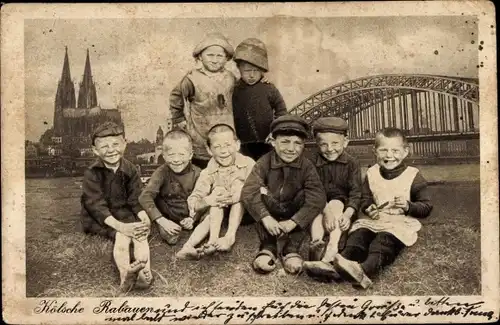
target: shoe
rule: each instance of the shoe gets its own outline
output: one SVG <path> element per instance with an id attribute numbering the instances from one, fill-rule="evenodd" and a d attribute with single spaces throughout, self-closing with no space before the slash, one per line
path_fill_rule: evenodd
<path id="1" fill-rule="evenodd" d="M 334 261 L 334 265 L 337 271 L 344 273 L 359 286 L 365 289 L 369 288 L 372 284 L 372 282 L 369 278 L 365 273 L 361 266 L 358 262 L 349 260 L 345 258 L 339 254 L 336 254 Z"/>
<path id="2" fill-rule="evenodd" d="M 332 265 L 328 263 L 321 261 L 307 261 L 303 263 L 303 267 L 306 272 L 310 276 L 314 278 L 319 278 L 322 280 L 340 280 L 340 276 Z"/>

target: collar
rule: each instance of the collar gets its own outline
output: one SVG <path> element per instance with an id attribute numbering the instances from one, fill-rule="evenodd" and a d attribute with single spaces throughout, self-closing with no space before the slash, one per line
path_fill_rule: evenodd
<path id="1" fill-rule="evenodd" d="M 348 162 L 348 155 L 344 150 L 341 155 L 335 160 L 333 161 L 326 160 L 318 151 L 316 161 L 316 166 L 321 166 L 333 163 L 337 163 L 347 164 Z"/>
<path id="2" fill-rule="evenodd" d="M 120 160 L 119 168 L 118 166 L 117 172 L 120 171 L 121 171 L 126 174 L 130 175 L 131 173 L 131 169 L 122 157 Z M 111 170 L 112 171 L 113 170 L 107 167 L 106 167 L 102 160 L 98 158 L 90 167 L 92 169 L 96 168 L 103 169 Z"/>
<path id="3" fill-rule="evenodd" d="M 214 72 L 208 71 L 202 64 L 200 68 L 197 69 L 199 72 L 209 77 L 210 77 L 218 76 L 222 74 L 227 70 L 223 67 L 220 71 Z"/>
<path id="4" fill-rule="evenodd" d="M 302 157 L 303 155 L 302 153 L 297 159 L 290 163 L 287 163 L 282 160 L 277 154 L 275 150 L 273 150 L 273 154 L 271 156 L 271 167 L 272 169 L 276 169 L 284 167 L 301 168 L 303 159 Z"/>
<path id="5" fill-rule="evenodd" d="M 237 152 L 235 157 L 235 161 L 233 165 L 237 167 L 238 168 L 243 168 L 248 166 L 249 165 L 249 161 L 248 157 L 245 156 L 238 152 Z M 219 170 L 220 166 L 215 160 L 214 158 L 211 158 L 207 165 L 205 169 L 208 174 L 212 174 L 217 172 Z"/>
<path id="6" fill-rule="evenodd" d="M 380 166 L 380 173 L 382 177 L 389 180 L 397 177 L 403 173 L 406 170 L 407 166 L 403 161 L 400 165 L 395 168 L 391 170 L 385 169 L 384 167 Z"/>

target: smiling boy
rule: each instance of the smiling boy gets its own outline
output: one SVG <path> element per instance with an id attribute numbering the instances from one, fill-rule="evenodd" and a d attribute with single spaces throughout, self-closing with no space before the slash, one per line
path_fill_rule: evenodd
<path id="1" fill-rule="evenodd" d="M 156 170 L 152 175 L 147 185 L 142 192 L 139 198 L 141 204 L 147 213 L 151 220 L 157 224 L 160 236 L 170 245 L 175 245 L 179 238 L 180 233 L 182 229 L 191 230 L 199 218 L 193 218 L 189 214 L 187 199 L 192 192 L 195 184 L 200 174 L 200 168 L 191 164 L 191 159 L 193 154 L 191 138 L 187 133 L 181 130 L 172 130 L 165 135 L 162 146 L 165 163 Z"/>
<path id="2" fill-rule="evenodd" d="M 283 237 L 285 242 L 280 255 L 285 271 L 292 274 L 296 274 L 301 271 L 303 260 L 299 253 L 300 247 L 311 222 L 325 207 L 326 199 L 321 182 L 314 166 L 303 154 L 306 139 L 308 135 L 308 123 L 300 117 L 293 115 L 284 115 L 273 121 L 271 125 L 272 142 L 273 150 L 260 158 L 246 181 L 241 194 L 244 206 L 257 223 L 256 228 L 259 236 L 260 244 L 259 252 L 253 262 L 253 267 L 256 272 L 263 273 L 268 273 L 275 269 L 278 252 L 277 242 L 279 237 Z"/>
<path id="3" fill-rule="evenodd" d="M 417 168 L 406 165 L 404 161 L 409 153 L 408 143 L 402 130 L 395 128 L 387 128 L 376 133 L 374 151 L 377 163 L 369 168 L 362 189 L 362 197 L 360 209 L 360 218 L 354 222 L 350 230 L 344 250 L 335 257 L 334 264 L 337 271 L 363 288 L 368 288 L 372 283 L 372 279 L 379 274 L 382 269 L 392 264 L 404 248 L 416 243 L 421 224 L 418 219 L 427 217 L 432 210 L 432 206 L 426 181 Z"/>
<path id="4" fill-rule="evenodd" d="M 106 122 L 96 128 L 92 136 L 92 150 L 98 158 L 84 173 L 82 188 L 83 192 L 81 199 L 82 209 L 82 223 L 84 232 L 105 237 L 114 241 L 113 252 L 113 257 L 120 274 L 120 289 L 125 292 L 131 289 L 134 284 L 136 288 L 148 288 L 152 281 L 152 275 L 150 270 L 149 247 L 147 239 L 149 233 L 150 219 L 140 205 L 138 199 L 141 189 L 141 182 L 135 166 L 123 157 L 126 146 L 123 127 L 111 122 Z M 130 244 L 133 244 L 133 254 L 136 260 L 131 263 L 130 258 Z"/>

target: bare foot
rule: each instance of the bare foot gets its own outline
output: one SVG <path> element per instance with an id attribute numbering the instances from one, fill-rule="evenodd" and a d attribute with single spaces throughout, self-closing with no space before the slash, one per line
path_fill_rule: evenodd
<path id="1" fill-rule="evenodd" d="M 146 289 L 150 287 L 153 278 L 151 272 L 149 268 L 143 268 L 138 274 L 137 279 L 135 284 L 135 288 L 140 289 Z"/>
<path id="2" fill-rule="evenodd" d="M 216 244 L 217 246 L 217 250 L 224 252 L 226 252 L 230 251 L 235 242 L 235 238 L 234 237 L 226 236 L 225 237 L 219 238 L 219 239 Z"/>
<path id="3" fill-rule="evenodd" d="M 198 251 L 195 247 L 188 245 L 184 245 L 180 251 L 176 254 L 176 258 L 181 259 L 199 259 L 200 255 Z"/>
<path id="4" fill-rule="evenodd" d="M 213 243 L 211 243 L 207 242 L 202 248 L 203 252 L 203 255 L 210 255 L 216 252 L 217 250 L 217 242 Z"/>
<path id="5" fill-rule="evenodd" d="M 145 265 L 145 263 L 141 261 L 134 261 L 129 267 L 121 282 L 120 289 L 123 292 L 128 292 L 131 288 L 135 281 L 140 270 L 144 269 Z"/>

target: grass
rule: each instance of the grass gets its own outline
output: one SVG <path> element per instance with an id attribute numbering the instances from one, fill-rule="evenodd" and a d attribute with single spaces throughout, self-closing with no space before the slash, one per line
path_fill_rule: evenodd
<path id="1" fill-rule="evenodd" d="M 128 293 L 133 296 L 307 296 L 358 295 L 466 295 L 481 294 L 479 182 L 466 183 L 440 184 L 431 186 L 434 207 L 432 215 L 424 221 L 417 244 L 403 252 L 393 265 L 384 271 L 369 290 L 358 291 L 346 283 L 319 283 L 304 275 L 292 276 L 284 273 L 280 266 L 270 275 L 258 275 L 251 269 L 251 262 L 258 249 L 258 238 L 252 226 L 242 226 L 238 233 L 237 242 L 232 252 L 199 261 L 177 261 L 174 256 L 188 236 L 185 232 L 179 245 L 172 247 L 160 241 L 155 228 L 150 238 L 151 256 L 154 285 L 148 290 Z M 51 296 L 56 297 L 118 297 L 118 272 L 112 262 L 112 242 L 103 239 L 82 234 L 79 230 L 79 186 L 73 178 L 27 180 L 26 223 L 26 247 L 27 297 Z"/>

